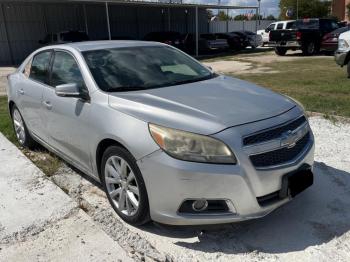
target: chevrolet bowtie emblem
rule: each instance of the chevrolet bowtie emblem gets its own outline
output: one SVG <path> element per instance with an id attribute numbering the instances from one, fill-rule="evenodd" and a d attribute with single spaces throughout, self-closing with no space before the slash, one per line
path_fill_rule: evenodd
<path id="1" fill-rule="evenodd" d="M 300 137 L 300 136 L 299 132 L 293 132 L 289 130 L 289 131 L 286 132 L 282 134 L 281 143 L 281 147 L 293 148 L 296 144 Z"/>

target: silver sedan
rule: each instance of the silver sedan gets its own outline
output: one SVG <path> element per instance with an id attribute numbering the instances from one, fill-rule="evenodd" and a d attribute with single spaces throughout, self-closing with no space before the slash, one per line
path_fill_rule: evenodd
<path id="1" fill-rule="evenodd" d="M 91 177 L 102 183 L 111 205 L 121 218 L 130 224 L 139 225 L 152 220 L 165 224 L 184 225 L 226 223 L 261 217 L 266 215 L 287 202 L 313 184 L 314 138 L 303 109 L 299 103 L 289 98 L 241 80 L 217 74 L 186 54 L 165 44 L 136 41 L 102 41 L 76 43 L 45 47 L 32 53 L 9 79 L 8 98 L 9 108 L 18 140 L 22 146 L 32 147 L 39 143 Z"/>

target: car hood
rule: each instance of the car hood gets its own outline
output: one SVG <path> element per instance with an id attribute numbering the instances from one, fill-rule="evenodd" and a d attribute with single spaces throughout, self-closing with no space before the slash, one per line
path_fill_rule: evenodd
<path id="1" fill-rule="evenodd" d="M 208 80 L 187 84 L 147 90 L 128 92 L 117 92 L 109 94 L 109 103 L 110 107 L 144 121 L 168 127 L 206 135 L 216 133 L 229 127 L 240 125 L 273 117 L 281 114 L 296 106 L 290 99 L 250 83 L 240 80 L 224 76 L 220 76 Z"/>

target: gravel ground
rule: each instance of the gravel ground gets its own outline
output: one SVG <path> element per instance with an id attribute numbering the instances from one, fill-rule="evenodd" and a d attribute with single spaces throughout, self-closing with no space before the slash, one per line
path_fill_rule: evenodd
<path id="1" fill-rule="evenodd" d="M 316 137 L 315 185 L 285 206 L 264 218 L 247 222 L 216 226 L 182 227 L 172 227 L 154 223 L 138 228 L 128 225 L 119 219 L 113 212 L 104 194 L 97 185 L 88 181 L 67 166 L 62 167 L 52 178 L 54 182 L 72 197 L 94 221 L 99 226 L 137 261 L 149 260 L 160 261 L 296 261 L 350 261 L 350 211 L 348 207 L 350 203 L 350 163 L 349 159 L 350 151 L 350 124 L 338 122 L 334 123 L 321 117 L 311 117 L 310 122 Z"/>

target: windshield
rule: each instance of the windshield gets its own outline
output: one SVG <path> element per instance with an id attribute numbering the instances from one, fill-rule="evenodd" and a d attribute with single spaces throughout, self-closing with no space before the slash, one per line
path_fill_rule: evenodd
<path id="1" fill-rule="evenodd" d="M 87 64 L 99 88 L 105 91 L 115 92 L 156 88 L 193 82 L 200 81 L 214 77 L 211 71 L 186 55 L 173 48 L 164 46 L 147 46 L 143 47 L 132 47 L 97 50 L 82 52 Z"/>

